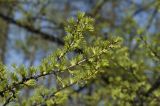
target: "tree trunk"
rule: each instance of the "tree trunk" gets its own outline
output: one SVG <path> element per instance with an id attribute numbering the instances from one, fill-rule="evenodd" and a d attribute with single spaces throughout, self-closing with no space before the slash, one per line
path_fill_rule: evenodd
<path id="1" fill-rule="evenodd" d="M 8 36 L 8 32 L 9 24 L 5 21 L 1 19 L 0 20 L 0 62 L 5 63 L 5 57 L 7 42 Z M 0 13 L 2 13 L 6 15 L 11 16 L 11 12 L 12 13 L 10 8 L 8 8 L 7 4 L 2 3 L 1 5 L 0 3 Z"/>

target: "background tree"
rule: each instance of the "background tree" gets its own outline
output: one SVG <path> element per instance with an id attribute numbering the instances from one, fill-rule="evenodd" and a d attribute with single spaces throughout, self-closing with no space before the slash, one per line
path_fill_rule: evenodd
<path id="1" fill-rule="evenodd" d="M 159 41 L 160 37 L 159 32 L 159 0 L 0 0 L 0 54 L 1 65 L 0 66 L 0 101 L 1 105 L 28 105 L 78 105 L 82 106 L 93 105 L 102 106 L 115 105 L 130 105 L 159 105 L 160 103 L 159 97 L 160 93 L 159 87 L 160 85 L 159 65 L 160 59 L 160 45 Z M 78 12 L 79 11 L 85 12 L 85 14 Z"/>

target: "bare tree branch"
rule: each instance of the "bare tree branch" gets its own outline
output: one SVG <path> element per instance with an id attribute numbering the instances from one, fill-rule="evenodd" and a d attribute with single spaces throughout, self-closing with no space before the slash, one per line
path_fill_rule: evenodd
<path id="1" fill-rule="evenodd" d="M 54 35 L 43 32 L 41 30 L 37 29 L 32 26 L 27 25 L 17 21 L 16 20 L 1 13 L 0 14 L 0 18 L 9 23 L 16 25 L 29 31 L 36 34 L 39 34 L 39 36 L 46 40 L 52 41 L 60 45 L 64 45 L 64 43 L 61 39 L 54 36 Z"/>

